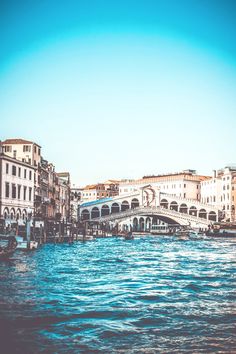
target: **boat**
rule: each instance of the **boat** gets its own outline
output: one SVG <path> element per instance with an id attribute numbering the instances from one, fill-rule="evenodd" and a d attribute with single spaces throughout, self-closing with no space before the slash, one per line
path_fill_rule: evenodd
<path id="1" fill-rule="evenodd" d="M 27 241 L 21 236 L 15 236 L 17 243 L 17 247 L 16 247 L 17 249 L 26 250 L 28 249 L 27 245 Z M 30 250 L 33 250 L 38 248 L 38 242 L 36 241 L 31 240 L 30 243 Z"/>
<path id="2" fill-rule="evenodd" d="M 152 225 L 151 230 L 151 234 L 154 235 L 173 235 L 174 233 L 174 231 L 176 228 L 174 224 L 172 227 L 165 225 Z"/>
<path id="3" fill-rule="evenodd" d="M 217 237 L 236 237 L 236 226 L 228 224 L 230 225 L 225 224 L 225 225 L 219 223 L 215 223 L 206 231 L 206 235 L 208 236 Z"/>
<path id="4" fill-rule="evenodd" d="M 190 235 L 190 231 L 186 229 L 179 229 L 181 230 L 177 230 L 175 233 L 175 237 L 176 236 L 180 239 L 188 239 Z"/>
<path id="5" fill-rule="evenodd" d="M 0 236 L 0 259 L 5 259 L 10 257 L 15 251 L 17 246 L 17 242 L 14 236 Z"/>
<path id="6" fill-rule="evenodd" d="M 133 236 L 132 232 L 128 232 L 128 233 L 124 235 L 125 240 L 130 240 L 134 239 L 134 234 Z"/>
<path id="7" fill-rule="evenodd" d="M 85 235 L 79 234 L 78 236 L 77 234 L 76 240 L 81 241 L 93 241 L 96 239 L 91 235 Z"/>

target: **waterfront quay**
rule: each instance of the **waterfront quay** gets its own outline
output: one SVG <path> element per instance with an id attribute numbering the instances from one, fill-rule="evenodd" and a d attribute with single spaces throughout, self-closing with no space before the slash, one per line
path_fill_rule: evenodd
<path id="1" fill-rule="evenodd" d="M 5 354 L 30 353 L 232 353 L 236 352 L 235 326 L 236 244 L 234 239 L 180 240 L 173 236 L 142 236 L 129 241 L 119 238 L 100 238 L 94 242 L 66 244 L 46 244 L 32 253 L 16 251 L 12 258 L 0 263 L 0 320 L 1 352 Z"/>

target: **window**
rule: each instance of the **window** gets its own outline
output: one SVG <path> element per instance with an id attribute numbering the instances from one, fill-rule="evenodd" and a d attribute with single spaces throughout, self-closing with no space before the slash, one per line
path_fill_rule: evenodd
<path id="1" fill-rule="evenodd" d="M 20 199 L 21 195 L 21 185 L 18 185 L 18 199 Z"/>
<path id="2" fill-rule="evenodd" d="M 184 184 L 184 188 L 186 188 L 186 184 Z"/>
<path id="3" fill-rule="evenodd" d="M 24 186 L 24 190 L 23 199 L 26 200 L 26 192 L 27 188 L 28 187 Z"/>
<path id="4" fill-rule="evenodd" d="M 5 146 L 5 152 L 12 152 L 12 146 Z"/>
<path id="5" fill-rule="evenodd" d="M 9 165 L 10 164 L 6 163 L 6 174 L 8 174 L 9 170 Z"/>
<path id="6" fill-rule="evenodd" d="M 185 192 L 183 197 L 186 198 L 186 194 Z"/>
<path id="7" fill-rule="evenodd" d="M 13 150 L 13 158 L 17 159 L 16 158 L 17 151 L 15 150 Z"/>
<path id="8" fill-rule="evenodd" d="M 32 189 L 33 188 L 29 187 L 29 201 L 31 201 L 32 195 Z"/>
<path id="9" fill-rule="evenodd" d="M 31 166 L 31 158 L 28 158 L 28 162 Z"/>
<path id="10" fill-rule="evenodd" d="M 28 170 L 24 169 L 24 178 L 28 177 L 27 176 L 27 171 Z"/>
<path id="11" fill-rule="evenodd" d="M 14 184 L 12 184 L 12 198 L 16 198 L 16 185 Z"/>
<path id="12" fill-rule="evenodd" d="M 12 165 L 12 175 L 15 176 L 16 176 L 16 166 L 14 165 Z"/>
<path id="13" fill-rule="evenodd" d="M 30 152 L 31 150 L 31 146 L 29 145 L 23 145 L 23 152 Z"/>
<path id="14" fill-rule="evenodd" d="M 36 146 L 34 144 L 34 152 L 36 155 L 37 151 Z"/>
<path id="15" fill-rule="evenodd" d="M 21 177 L 21 169 L 22 168 L 18 167 L 18 177 Z"/>
<path id="16" fill-rule="evenodd" d="M 9 198 L 9 193 L 10 195 L 9 188 L 9 182 L 6 182 L 5 185 L 5 197 L 8 198 Z"/>
<path id="17" fill-rule="evenodd" d="M 38 154 L 40 157 L 41 150 L 40 152 L 40 148 L 38 148 Z"/>
<path id="18" fill-rule="evenodd" d="M 29 171 L 29 180 L 33 179 L 32 178 L 32 171 Z"/>

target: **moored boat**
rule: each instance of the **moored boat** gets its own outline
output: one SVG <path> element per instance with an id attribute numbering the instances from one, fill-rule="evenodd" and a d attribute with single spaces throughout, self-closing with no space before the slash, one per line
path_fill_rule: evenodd
<path id="1" fill-rule="evenodd" d="M 133 236 L 132 232 L 129 232 L 124 236 L 125 240 L 130 240 L 134 239 L 134 234 Z"/>
<path id="2" fill-rule="evenodd" d="M 0 259 L 5 259 L 11 256 L 15 251 L 17 246 L 17 242 L 14 236 L 0 236 Z"/>

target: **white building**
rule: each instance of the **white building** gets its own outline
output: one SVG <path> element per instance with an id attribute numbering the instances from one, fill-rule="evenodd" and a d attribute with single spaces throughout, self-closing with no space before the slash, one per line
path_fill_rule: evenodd
<path id="1" fill-rule="evenodd" d="M 187 170 L 182 172 L 163 175 L 153 176 L 146 176 L 141 179 L 130 182 L 120 183 L 119 190 L 119 195 L 121 196 L 132 193 L 136 191 L 141 187 L 150 184 L 161 192 L 177 196 L 178 197 L 189 199 L 200 200 L 201 196 L 201 182 L 209 178 L 205 176 L 198 175 L 192 170 Z"/>
<path id="2" fill-rule="evenodd" d="M 20 161 L 1 153 L 0 156 L 0 217 L 5 219 L 6 223 L 9 223 L 17 221 L 21 223 L 25 220 L 27 213 L 28 208 L 34 211 L 34 176 L 35 168 L 24 162 Z"/>
<path id="3" fill-rule="evenodd" d="M 215 206 L 220 209 L 222 205 L 221 200 L 222 181 L 221 178 L 216 175 L 216 171 L 213 171 L 213 176 L 204 181 L 201 182 L 201 202 L 205 204 L 209 204 Z"/>
<path id="4" fill-rule="evenodd" d="M 201 202 L 213 205 L 221 209 L 224 214 L 224 220 L 235 221 L 235 194 L 234 190 L 235 186 L 236 168 L 228 166 L 224 168 L 217 171 L 217 173 L 214 171 L 213 177 L 207 181 L 201 182 Z"/>

